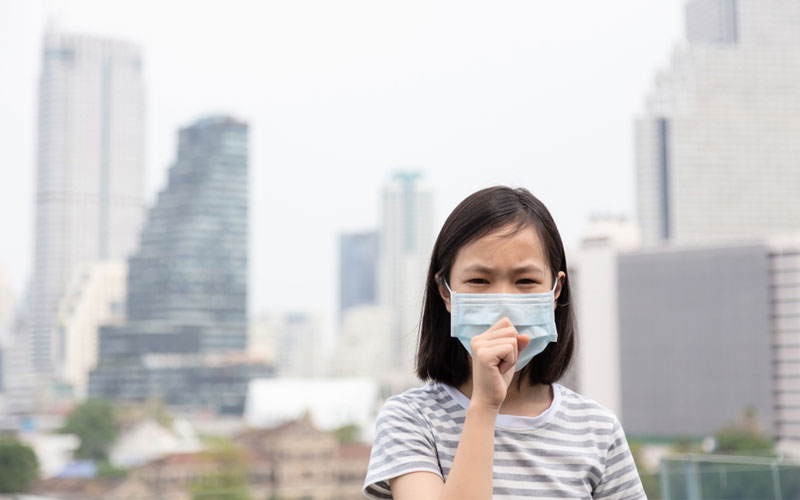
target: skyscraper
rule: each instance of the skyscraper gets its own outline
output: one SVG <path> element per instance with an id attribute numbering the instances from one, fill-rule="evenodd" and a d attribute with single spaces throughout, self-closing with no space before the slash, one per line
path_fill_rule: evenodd
<path id="1" fill-rule="evenodd" d="M 383 190 L 382 221 L 380 230 L 379 263 L 379 303 L 391 308 L 395 315 L 392 352 L 396 353 L 392 368 L 400 378 L 413 377 L 413 362 L 428 264 L 433 245 L 433 191 L 426 185 L 420 172 L 400 171 L 394 174 Z"/>
<path id="2" fill-rule="evenodd" d="M 340 235 L 339 245 L 340 251 L 340 305 L 339 309 L 340 319 L 342 319 L 345 311 L 355 306 L 375 304 L 377 299 L 377 290 L 378 233 L 374 231 L 355 233 L 344 233 Z"/>
<path id="3" fill-rule="evenodd" d="M 217 116 L 203 119 L 180 131 L 177 160 L 169 172 L 168 186 L 160 193 L 154 206 L 149 210 L 146 224 L 142 231 L 139 251 L 130 258 L 127 310 L 129 326 L 158 323 L 160 332 L 190 328 L 198 333 L 198 349 L 202 352 L 243 351 L 246 347 L 247 308 L 248 188 L 248 125 L 229 117 Z"/>
<path id="4" fill-rule="evenodd" d="M 41 374 L 59 376 L 63 346 L 54 332 L 59 303 L 73 274 L 81 263 L 110 259 L 125 259 L 134 248 L 143 213 L 143 120 L 144 92 L 141 74 L 142 66 L 140 49 L 129 43 L 114 40 L 49 33 L 45 36 L 39 87 L 38 153 L 36 198 L 35 258 L 31 297 L 32 356 L 35 370 Z"/>
<path id="5" fill-rule="evenodd" d="M 212 116 L 179 131 L 178 158 L 169 172 L 168 186 L 159 194 L 142 231 L 139 251 L 129 259 L 127 321 L 123 327 L 101 327 L 99 365 L 90 375 L 89 388 L 90 395 L 121 399 L 143 399 L 162 396 L 166 401 L 189 405 L 193 397 L 226 399 L 219 406 L 242 408 L 247 375 L 232 368 L 222 371 L 235 394 L 226 394 L 209 389 L 215 384 L 214 368 L 205 362 L 210 356 L 218 361 L 223 353 L 244 353 L 247 342 L 248 191 L 248 125 L 227 116 Z"/>
<path id="6" fill-rule="evenodd" d="M 800 230 L 800 121 L 796 118 L 800 112 L 800 64 L 800 3 L 777 0 L 691 0 L 686 7 L 686 28 L 688 44 L 677 49 L 667 70 L 659 74 L 646 103 L 645 110 L 636 123 L 636 158 L 638 214 L 644 244 L 656 244 L 660 242 L 689 243 L 758 238 Z"/>

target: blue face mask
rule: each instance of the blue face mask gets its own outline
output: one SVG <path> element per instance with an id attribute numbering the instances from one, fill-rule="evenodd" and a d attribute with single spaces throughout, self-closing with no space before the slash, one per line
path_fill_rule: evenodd
<path id="1" fill-rule="evenodd" d="M 470 340 L 489 329 L 492 325 L 507 316 L 519 334 L 527 334 L 531 339 L 529 345 L 519 353 L 515 371 L 519 371 L 530 362 L 533 357 L 542 352 L 549 343 L 557 341 L 557 332 L 554 311 L 555 298 L 554 293 L 559 280 L 555 280 L 554 288 L 550 292 L 521 294 L 507 293 L 473 294 L 453 292 L 445 281 L 445 285 L 450 293 L 451 309 L 451 337 L 456 337 L 471 355 Z"/>

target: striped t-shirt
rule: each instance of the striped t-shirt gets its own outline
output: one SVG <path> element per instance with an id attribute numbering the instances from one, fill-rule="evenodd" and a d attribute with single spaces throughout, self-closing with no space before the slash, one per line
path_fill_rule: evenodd
<path id="1" fill-rule="evenodd" d="M 549 409 L 534 418 L 498 414 L 495 427 L 493 490 L 493 499 L 546 498 L 637 500 L 646 498 L 622 428 L 613 412 L 559 384 L 553 384 L 554 399 Z M 469 399 L 454 388 L 443 383 L 430 382 L 423 387 L 412 389 L 388 399 L 378 414 L 375 437 L 363 493 L 370 499 L 392 499 L 388 480 L 414 471 L 429 471 L 446 480 L 450 471 L 465 419 Z"/>

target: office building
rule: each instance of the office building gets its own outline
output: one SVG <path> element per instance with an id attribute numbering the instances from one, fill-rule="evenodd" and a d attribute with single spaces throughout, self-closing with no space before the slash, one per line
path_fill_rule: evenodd
<path id="1" fill-rule="evenodd" d="M 773 333 L 770 319 L 771 311 L 770 255 L 766 244 L 674 248 L 622 252 L 618 258 L 619 369 L 620 373 L 621 418 L 629 436 L 707 436 L 741 417 L 748 405 L 755 408 L 763 428 L 774 433 L 775 402 L 773 364 Z"/>
<path id="2" fill-rule="evenodd" d="M 771 299 L 770 314 L 772 322 L 773 384 L 772 388 L 774 409 L 774 432 L 781 450 L 787 455 L 800 458 L 800 237 L 780 239 L 773 239 L 768 245 Z"/>
<path id="3" fill-rule="evenodd" d="M 56 331 L 64 350 L 62 356 L 63 360 L 62 379 L 70 388 L 72 395 L 79 399 L 86 399 L 89 372 L 97 365 L 98 343 L 98 332 L 101 325 L 118 324 L 124 322 L 124 311 L 126 280 L 126 267 L 124 261 L 105 261 L 80 265 L 71 282 L 60 304 Z"/>
<path id="4" fill-rule="evenodd" d="M 800 121 L 796 120 L 800 112 L 800 65 L 795 63 L 800 57 L 800 3 L 780 0 L 692 0 L 686 6 L 687 43 L 676 48 L 668 68 L 658 74 L 642 114 L 636 121 L 636 160 L 638 216 L 644 244 L 651 245 L 665 242 L 694 244 L 769 237 L 800 231 L 800 144 Z"/>
<path id="5" fill-rule="evenodd" d="M 427 185 L 421 173 L 410 171 L 399 171 L 393 175 L 383 190 L 379 250 L 379 303 L 392 309 L 395 316 L 389 350 L 395 355 L 389 369 L 397 375 L 399 385 L 404 380 L 413 380 L 414 357 L 428 267 L 433 246 L 433 196 L 431 188 Z"/>
<path id="6" fill-rule="evenodd" d="M 59 377 L 64 364 L 60 354 L 65 351 L 55 329 L 59 304 L 75 272 L 82 263 L 126 258 L 134 250 L 144 211 L 144 169 L 143 152 L 144 130 L 144 95 L 141 51 L 137 46 L 122 41 L 50 32 L 45 36 L 42 53 L 42 66 L 39 84 L 39 101 L 35 233 L 35 256 L 31 289 L 31 351 L 35 371 L 46 378 Z"/>
<path id="7" fill-rule="evenodd" d="M 340 293 L 339 309 L 340 321 L 342 320 L 346 311 L 353 307 L 364 305 L 375 304 L 377 299 L 378 232 L 373 231 L 354 233 L 344 233 L 340 235 L 339 242 L 340 257 L 339 272 Z"/>
<path id="8" fill-rule="evenodd" d="M 188 406 L 191 399 L 202 405 L 208 402 L 199 396 L 214 383 L 213 371 L 205 366 L 207 358 L 226 353 L 243 353 L 247 347 L 248 191 L 248 124 L 226 116 L 212 116 L 180 130 L 177 161 L 170 169 L 168 183 L 149 212 L 138 250 L 129 260 L 126 325 L 102 327 L 100 331 L 100 363 L 90 378 L 90 395 L 126 399 L 145 399 L 156 396 L 163 397 L 168 403 Z M 225 408 L 242 407 L 245 389 L 243 384 L 235 393 L 239 399 L 216 405 Z M 242 366 L 236 383 L 245 384 L 252 371 L 248 366 Z M 155 383 L 163 375 L 173 382 Z"/>

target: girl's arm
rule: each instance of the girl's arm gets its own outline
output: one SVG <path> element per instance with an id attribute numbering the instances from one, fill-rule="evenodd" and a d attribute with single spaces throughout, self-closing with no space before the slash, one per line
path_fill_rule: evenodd
<path id="1" fill-rule="evenodd" d="M 519 352 L 527 346 L 529 339 L 526 335 L 518 336 L 516 330 L 508 319 L 504 318 L 482 334 L 475 337 L 471 340 L 473 384 L 472 395 L 451 470 L 445 483 L 435 474 L 427 472 L 413 472 L 389 480 L 394 500 L 491 500 L 493 491 L 494 426 L 496 417 L 505 398 L 508 385 L 511 381 Z"/>

